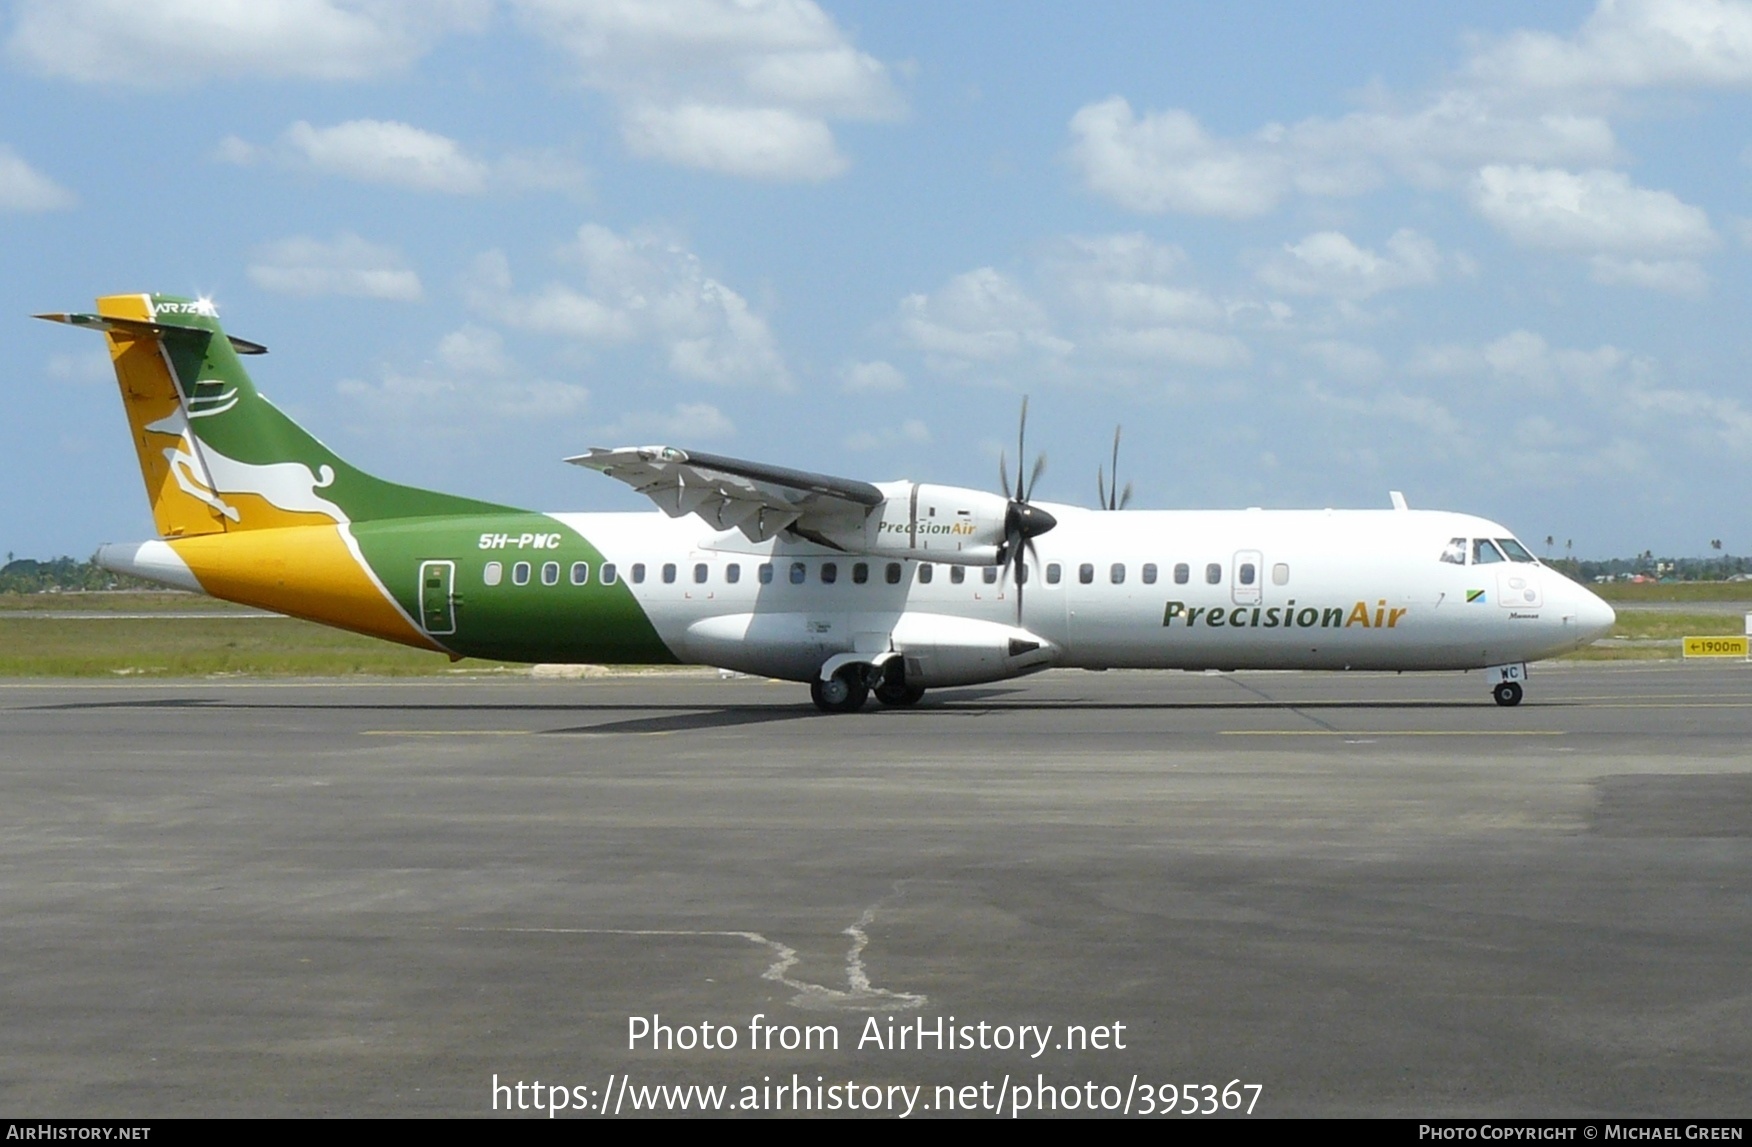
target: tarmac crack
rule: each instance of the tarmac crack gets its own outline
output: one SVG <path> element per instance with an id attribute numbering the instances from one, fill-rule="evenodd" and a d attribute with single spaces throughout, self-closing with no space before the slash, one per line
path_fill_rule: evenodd
<path id="1" fill-rule="evenodd" d="M 901 992 L 872 985 L 862 956 L 870 941 L 866 929 L 873 923 L 879 910 L 905 894 L 898 885 L 893 893 L 868 906 L 841 934 L 852 936 L 853 943 L 846 954 L 845 974 L 848 988 L 842 990 L 798 979 L 789 974 L 802 958 L 796 949 L 751 930 L 722 930 L 572 928 L 464 927 L 460 931 L 522 934 L 738 938 L 767 949 L 774 958 L 760 978 L 785 985 L 797 993 L 789 1002 L 796 1007 L 820 1010 L 869 1010 L 922 1007 L 928 1000 L 924 994 Z"/>

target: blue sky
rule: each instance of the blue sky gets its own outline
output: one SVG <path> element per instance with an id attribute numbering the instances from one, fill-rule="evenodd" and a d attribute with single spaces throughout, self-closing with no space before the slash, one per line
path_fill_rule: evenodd
<path id="1" fill-rule="evenodd" d="M 1691 0 L 1526 4 L 905 4 L 660 0 L 13 0 L 0 23 L 0 308 L 7 390 L 0 545 L 21 555 L 81 554 L 152 530 L 100 341 L 23 316 L 86 307 L 97 294 L 149 290 L 212 296 L 230 330 L 273 350 L 250 364 L 259 387 L 342 454 L 385 477 L 547 509 L 645 509 L 635 494 L 559 460 L 593 445 L 669 443 L 871 480 L 907 477 L 992 488 L 1024 394 L 1030 395 L 1030 447 L 1049 454 L 1039 498 L 1091 504 L 1115 424 L 1126 427 L 1121 469 L 1142 508 L 1384 506 L 1395 488 L 1417 506 L 1475 511 L 1584 555 L 1707 552 L 1710 538 L 1751 553 L 1752 327 L 1744 318 L 1752 235 L 1752 4 Z"/>

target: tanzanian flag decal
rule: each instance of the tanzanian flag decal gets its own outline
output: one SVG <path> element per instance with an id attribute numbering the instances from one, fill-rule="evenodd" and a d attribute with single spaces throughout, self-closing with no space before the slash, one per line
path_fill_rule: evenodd
<path id="1" fill-rule="evenodd" d="M 1467 603 L 1483 602 L 1485 593 L 1484 589 L 1469 589 L 1466 593 L 1466 599 Z"/>

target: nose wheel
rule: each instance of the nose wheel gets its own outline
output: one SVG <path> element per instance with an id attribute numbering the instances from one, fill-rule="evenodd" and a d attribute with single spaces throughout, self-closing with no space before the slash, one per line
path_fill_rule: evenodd
<path id="1" fill-rule="evenodd" d="M 1518 705 L 1523 697 L 1523 688 L 1519 683 L 1511 682 L 1503 682 L 1496 685 L 1493 690 L 1493 698 L 1499 706 L 1511 707 Z"/>

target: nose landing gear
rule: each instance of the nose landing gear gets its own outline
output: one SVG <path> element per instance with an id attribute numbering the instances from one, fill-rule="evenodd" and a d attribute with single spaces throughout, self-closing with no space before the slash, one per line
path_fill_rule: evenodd
<path id="1" fill-rule="evenodd" d="M 1523 684 L 1528 678 L 1526 663 L 1513 663 L 1511 664 L 1494 666 L 1487 670 L 1487 680 L 1492 682 L 1492 697 L 1498 705 L 1504 707 L 1514 707 L 1522 701 L 1524 690 Z"/>

